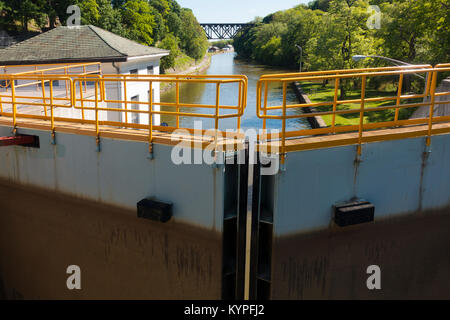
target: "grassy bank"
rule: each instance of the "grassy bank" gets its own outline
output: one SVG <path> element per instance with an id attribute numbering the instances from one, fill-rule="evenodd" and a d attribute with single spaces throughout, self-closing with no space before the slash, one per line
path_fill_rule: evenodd
<path id="1" fill-rule="evenodd" d="M 329 106 L 321 106 L 316 108 L 319 112 L 332 111 L 332 105 L 334 98 L 334 82 L 332 81 L 328 84 L 323 86 L 322 82 L 302 82 L 301 86 L 303 90 L 308 96 L 313 103 L 331 102 Z M 389 121 L 393 121 L 395 116 L 395 110 L 382 110 L 365 113 L 364 118 L 364 123 L 369 123 Z M 397 88 L 390 84 L 382 86 L 384 88 L 372 88 L 368 87 L 366 90 L 366 98 L 381 97 L 391 97 L 397 95 Z M 336 115 L 336 125 L 359 125 L 359 112 L 354 112 L 356 113 Z M 365 102 L 365 108 L 372 108 L 395 105 L 396 101 L 393 100 L 389 101 Z M 360 99 L 361 94 L 360 89 L 346 90 L 345 100 Z M 337 106 L 337 110 L 360 110 L 360 103 L 353 103 L 351 104 L 343 104 Z M 408 119 L 416 108 L 399 109 L 399 120 Z M 332 126 L 332 115 L 324 115 L 322 118 L 328 126 Z M 402 100 L 402 103 L 420 102 L 417 99 L 413 100 Z"/>

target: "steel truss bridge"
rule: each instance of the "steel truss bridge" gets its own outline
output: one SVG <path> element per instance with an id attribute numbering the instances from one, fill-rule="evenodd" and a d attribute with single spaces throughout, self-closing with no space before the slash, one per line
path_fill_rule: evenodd
<path id="1" fill-rule="evenodd" d="M 253 26 L 253 24 L 233 23 L 205 23 L 201 25 L 205 31 L 208 40 L 214 40 L 233 39 L 237 34 L 241 30 Z"/>

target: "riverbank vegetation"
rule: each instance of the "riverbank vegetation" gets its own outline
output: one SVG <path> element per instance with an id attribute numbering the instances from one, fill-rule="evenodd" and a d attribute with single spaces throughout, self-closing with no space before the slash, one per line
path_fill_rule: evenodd
<path id="1" fill-rule="evenodd" d="M 234 40 L 235 50 L 241 57 L 254 60 L 264 64 L 298 69 L 300 57 L 296 44 L 303 48 L 303 71 L 351 68 L 357 66 L 379 64 L 379 61 L 354 62 L 351 57 L 355 55 L 381 55 L 405 61 L 409 63 L 428 63 L 433 64 L 450 61 L 450 0 L 316 0 L 307 5 L 300 5 L 289 10 L 276 12 L 262 19 L 258 17 L 254 22 L 255 26 L 240 33 Z M 377 5 L 380 9 L 379 30 L 372 20 L 375 12 L 368 9 L 370 5 Z"/>
<path id="2" fill-rule="evenodd" d="M 203 58 L 208 48 L 208 42 L 205 34 L 191 10 L 182 7 L 174 0 L 27 0 L 0 0 L 0 26 L 3 30 L 15 32 L 20 31 L 24 32 L 31 31 L 46 31 L 59 25 L 64 25 L 71 14 L 67 14 L 67 8 L 71 5 L 78 5 L 81 10 L 81 23 L 94 25 L 140 43 L 150 46 L 157 46 L 171 51 L 170 56 L 163 58 L 161 65 L 163 70 L 173 68 L 178 56 L 186 56 L 196 60 Z"/>
<path id="3" fill-rule="evenodd" d="M 351 59 L 355 55 L 375 55 L 388 57 L 414 64 L 436 64 L 450 61 L 450 0 L 315 0 L 306 5 L 300 5 L 291 9 L 274 13 L 262 18 L 255 19 L 254 26 L 243 31 L 234 40 L 235 50 L 240 57 L 268 65 L 285 67 L 299 71 L 300 59 L 300 51 L 296 44 L 302 48 L 302 71 L 310 71 L 384 66 L 393 65 L 381 59 L 366 59 L 362 61 Z M 367 96 L 397 96 L 398 77 L 387 76 L 367 79 Z M 312 102 L 328 102 L 334 99 L 334 81 L 319 83 L 301 83 Z M 339 88 L 339 100 L 359 99 L 361 82 L 342 79 Z M 424 80 L 414 75 L 405 76 L 403 87 L 405 93 L 423 93 Z M 365 120 L 370 122 L 387 121 L 394 118 L 393 110 L 369 113 Z M 337 125 L 355 124 L 359 119 L 359 114 L 351 114 L 337 115 L 336 120 Z M 407 119 L 415 110 L 412 108 L 399 110 L 399 119 Z M 359 105 L 339 105 L 338 110 L 351 109 L 359 109 Z M 391 100 L 383 103 L 371 103 L 367 107 L 374 107 L 393 104 Z M 323 120 L 330 126 L 332 116 L 326 115 Z M 380 10 L 379 14 L 369 8 L 376 4 Z M 319 111 L 330 111 L 332 107 L 319 107 Z"/>
<path id="4" fill-rule="evenodd" d="M 313 103 L 322 103 L 329 102 L 334 100 L 334 82 L 324 85 L 320 82 L 303 82 L 301 86 L 304 92 Z M 336 110 L 355 110 L 355 113 L 341 114 L 336 115 L 335 122 L 336 125 L 359 125 L 359 115 L 360 103 L 342 104 L 337 106 Z M 394 84 L 389 82 L 379 86 L 369 86 L 366 90 L 366 98 L 372 98 L 379 97 L 380 93 L 384 96 L 397 96 L 397 88 Z M 390 109 L 373 112 L 365 113 L 364 118 L 364 123 L 369 123 L 391 121 L 395 120 L 395 110 Z M 365 108 L 373 108 L 393 105 L 392 101 L 365 101 Z M 358 87 L 348 89 L 346 93 L 346 100 L 356 100 L 360 98 L 361 93 Z M 399 108 L 398 119 L 402 120 L 407 119 L 411 116 L 416 109 L 414 108 Z M 333 115 L 321 115 L 327 126 L 332 126 Z M 327 112 L 332 111 L 332 105 L 314 107 L 320 112 Z M 416 103 L 421 102 L 420 99 L 405 99 L 403 103 Z"/>

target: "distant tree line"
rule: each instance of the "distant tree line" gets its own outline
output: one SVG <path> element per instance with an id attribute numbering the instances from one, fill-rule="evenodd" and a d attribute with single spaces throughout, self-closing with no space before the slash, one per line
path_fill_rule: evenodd
<path id="1" fill-rule="evenodd" d="M 296 48 L 296 44 L 303 48 L 303 70 L 317 70 L 350 68 L 357 65 L 352 59 L 352 55 L 381 55 L 412 63 L 429 63 L 450 62 L 450 0 L 392 0 L 388 1 L 378 0 L 316 0 L 306 5 L 300 5 L 291 9 L 274 13 L 262 19 L 258 18 L 254 21 L 255 26 L 239 34 L 234 41 L 235 49 L 239 56 L 266 64 L 296 68 L 299 66 L 300 51 Z M 372 14 L 366 10 L 371 5 L 378 5 L 381 10 L 381 28 L 374 29 L 367 27 L 367 21 Z M 357 66 L 384 63 L 368 59 Z"/>
<path id="2" fill-rule="evenodd" d="M 0 0 L 0 27 L 5 30 L 26 31 L 30 29 L 43 31 L 65 24 L 69 16 L 66 9 L 71 5 L 78 5 L 81 10 L 81 23 L 94 25 L 122 36 L 149 46 L 154 45 L 171 51 L 171 55 L 162 59 L 162 67 L 166 69 L 172 67 L 177 56 L 183 53 L 195 59 L 199 59 L 204 56 L 208 47 L 208 42 L 205 34 L 191 10 L 182 7 L 174 0 Z"/>

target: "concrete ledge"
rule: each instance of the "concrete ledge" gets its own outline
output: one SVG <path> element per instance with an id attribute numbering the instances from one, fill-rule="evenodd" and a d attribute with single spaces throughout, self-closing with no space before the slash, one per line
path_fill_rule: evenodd
<path id="1" fill-rule="evenodd" d="M 286 151 L 291 152 L 316 149 L 358 144 L 359 138 L 359 133 L 357 132 L 341 134 L 309 137 L 286 140 Z M 428 125 L 421 125 L 417 126 L 411 126 L 400 128 L 394 128 L 379 130 L 368 131 L 364 132 L 362 139 L 362 143 L 369 143 L 381 141 L 397 140 L 418 137 L 423 137 L 428 135 Z M 450 123 L 444 123 L 442 124 L 434 124 L 433 126 L 432 135 L 436 135 L 450 133 Z M 268 143 L 266 148 L 269 150 L 279 148 L 279 141 Z"/>
<path id="2" fill-rule="evenodd" d="M 176 134 L 165 132 L 153 131 L 153 143 L 171 146 L 178 145 L 181 141 L 185 147 L 196 148 L 200 148 L 204 149 L 214 142 L 213 136 L 200 136 Z M 144 142 L 149 142 L 149 136 L 148 131 L 143 130 L 123 129 L 102 126 L 99 134 L 100 138 L 107 138 L 120 140 Z M 55 121 L 55 133 L 64 133 L 96 137 L 96 130 L 95 125 L 83 124 L 59 121 Z M 32 129 L 43 131 L 51 131 L 51 124 L 49 121 L 34 119 L 21 119 L 17 121 L 17 128 Z M 219 136 L 218 146 L 223 146 L 223 150 L 240 150 L 244 147 L 237 140 L 242 139 L 244 135 L 236 133 L 237 134 L 231 134 L 228 138 Z M 12 127 L 12 119 L 7 117 L 0 117 L 0 126 Z"/>

